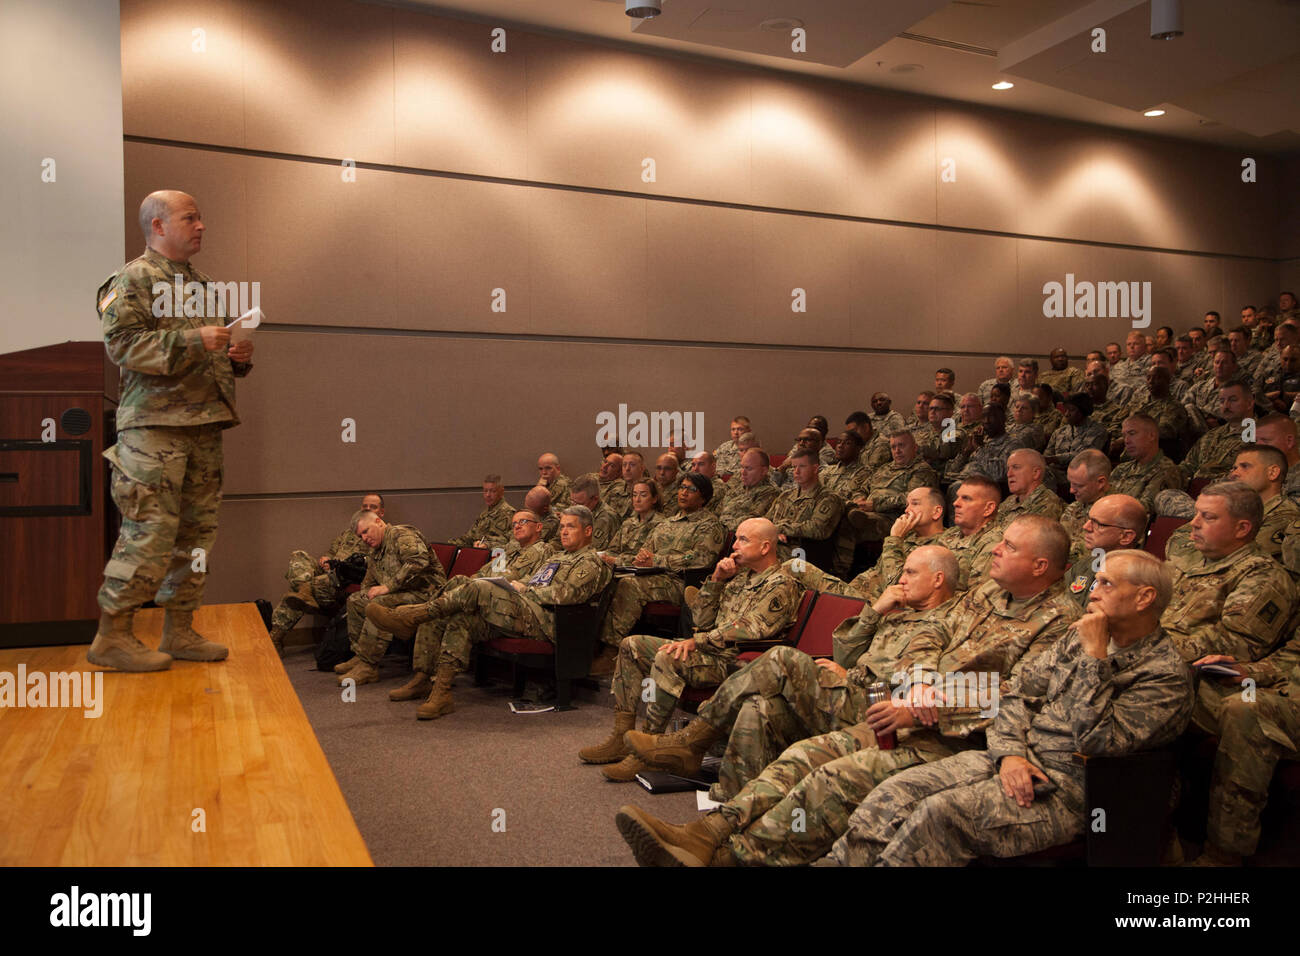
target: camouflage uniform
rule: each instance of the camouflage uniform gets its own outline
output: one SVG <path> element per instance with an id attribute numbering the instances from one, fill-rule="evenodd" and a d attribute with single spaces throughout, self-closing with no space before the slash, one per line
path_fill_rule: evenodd
<path id="1" fill-rule="evenodd" d="M 137 608 L 151 600 L 172 610 L 190 611 L 200 606 L 207 574 L 193 569 L 195 548 L 201 550 L 209 563 L 216 535 L 223 465 L 221 431 L 237 424 L 234 378 L 247 374 L 252 365 L 230 361 L 225 350 L 205 351 L 198 329 L 206 325 L 225 325 L 224 315 L 210 318 L 185 316 L 185 301 L 174 302 L 171 318 L 153 315 L 154 283 L 173 288 L 176 281 L 206 283 L 210 279 L 189 264 L 173 262 L 150 248 L 99 286 L 96 301 L 108 356 L 121 370 L 121 388 L 117 411 L 117 443 L 102 453 L 112 466 L 110 493 L 122 517 L 120 533 L 105 570 L 97 601 L 104 612 L 119 613 Z"/>
<path id="2" fill-rule="evenodd" d="M 1147 372 L 1150 366 L 1150 354 L 1145 354 L 1136 359 L 1124 358 L 1111 369 L 1110 378 L 1113 383 L 1118 383 L 1132 389 L 1137 389 L 1145 384 Z"/>
<path id="3" fill-rule="evenodd" d="M 788 542 L 780 545 L 779 550 L 782 559 L 791 557 L 791 548 L 801 543 L 798 539 L 817 541 L 829 538 L 835 531 L 844 508 L 836 495 L 828 493 L 818 480 L 810 491 L 804 491 L 795 484 L 781 492 L 773 503 L 766 516 L 777 528 L 778 532 L 786 535 Z"/>
<path id="4" fill-rule="evenodd" d="M 1041 426 L 1035 421 L 1023 424 L 1011 422 L 1007 427 L 1007 433 L 1020 442 L 1021 447 L 1029 448 L 1041 453 L 1047 445 L 1047 436 Z"/>
<path id="5" fill-rule="evenodd" d="M 1049 441 L 1056 431 L 1065 424 L 1064 415 L 1053 406 L 1045 411 L 1040 411 L 1035 418 L 1035 422 L 1041 426 Z"/>
<path id="6" fill-rule="evenodd" d="M 1067 592 L 1081 608 L 1086 608 L 1095 582 L 1096 571 L 1093 567 L 1097 560 L 1091 552 L 1084 551 L 1073 564 L 1063 579 Z"/>
<path id="7" fill-rule="evenodd" d="M 858 535 L 859 540 L 879 540 L 886 536 L 893 523 L 905 510 L 907 492 L 920 487 L 938 487 L 939 479 L 932 468 L 918 455 L 906 466 L 893 462 L 874 471 L 863 495 L 873 503 L 873 511 L 868 513 L 871 526 L 869 530 Z M 848 553 L 851 559 L 852 548 Z"/>
<path id="8" fill-rule="evenodd" d="M 593 534 L 591 546 L 597 550 L 607 550 L 621 528 L 623 519 L 602 500 L 600 506 L 593 511 Z"/>
<path id="9" fill-rule="evenodd" d="M 522 593 L 484 579 L 469 580 L 465 585 L 440 595 L 429 605 L 434 614 L 445 618 L 438 665 L 453 664 L 460 670 L 467 670 L 472 645 L 488 638 L 493 627 L 514 635 L 555 642 L 555 606 L 581 604 L 593 599 L 609 583 L 611 572 L 592 547 L 588 546 L 573 552 L 561 551 L 549 555 L 533 575 Z"/>
<path id="10" fill-rule="evenodd" d="M 554 545 L 559 546 L 558 536 L 559 526 L 559 519 L 558 512 L 554 510 L 549 510 L 544 514 L 537 516 L 542 525 L 541 535 L 543 540 Z"/>
<path id="11" fill-rule="evenodd" d="M 1187 403 L 1195 407 L 1204 417 L 1222 418 L 1222 410 L 1219 391 L 1225 385 L 1233 382 L 1246 381 L 1250 385 L 1250 381 L 1236 374 L 1223 383 L 1218 382 L 1213 375 L 1198 380 L 1188 391 Z"/>
<path id="12" fill-rule="evenodd" d="M 527 547 L 522 549 L 518 542 L 512 539 L 502 555 L 485 564 L 473 577 L 457 576 L 448 580 L 439 592 L 438 596 L 449 593 L 468 584 L 470 580 L 491 577 L 502 577 L 508 580 L 523 580 L 531 577 L 552 553 L 552 547 L 540 539 Z M 447 619 L 436 618 L 420 624 L 415 636 L 412 666 L 414 671 L 432 675 L 436 669 Z"/>
<path id="13" fill-rule="evenodd" d="M 673 517 L 680 512 L 677 496 L 683 476 L 680 472 L 668 486 L 659 486 L 660 500 L 660 508 L 665 517 Z"/>
<path id="14" fill-rule="evenodd" d="M 445 571 L 420 532 L 409 525 L 388 524 L 385 529 L 382 540 L 367 560 L 367 571 L 358 591 L 347 598 L 347 618 L 349 635 L 354 654 L 373 666 L 382 658 L 391 640 L 391 634 L 381 630 L 365 616 L 366 607 L 372 602 L 388 608 L 425 602 L 431 594 L 447 582 Z M 387 586 L 388 592 L 371 599 L 366 593 L 373 586 Z"/>
<path id="15" fill-rule="evenodd" d="M 1186 482 L 1178 466 L 1161 451 L 1157 451 L 1154 457 L 1145 464 L 1130 459 L 1119 463 L 1111 472 L 1109 484 L 1112 493 L 1125 494 L 1136 498 L 1151 516 L 1156 513 L 1155 499 L 1159 492 L 1168 489 L 1182 490 Z"/>
<path id="16" fill-rule="evenodd" d="M 900 770 L 980 746 L 993 718 L 981 716 L 977 707 L 941 706 L 936 727 L 917 726 L 897 732 L 895 749 L 879 749 L 870 728 L 862 724 L 795 743 L 719 810 L 738 831 L 730 845 L 739 863 L 747 865 L 783 865 L 811 861 L 827 852 L 837 837 L 846 831 L 852 811 L 879 783 Z M 940 673 L 999 673 L 1000 684 L 1017 677 L 1036 660 L 1041 660 L 1080 614 L 1058 583 L 1033 596 L 1017 602 L 990 580 L 962 597 L 943 617 L 933 619 L 941 625 L 944 650 L 935 669 Z"/>
<path id="17" fill-rule="evenodd" d="M 629 635 L 647 604 L 658 600 L 680 606 L 684 595 L 684 584 L 680 572 L 688 569 L 711 568 L 718 560 L 725 537 L 725 531 L 717 518 L 704 508 L 689 514 L 682 513 L 662 522 L 653 529 L 644 547 L 653 552 L 652 566 L 666 569 L 669 573 L 642 576 L 626 575 L 617 580 L 613 599 L 602 625 L 601 641 L 617 648 L 624 637 Z"/>
<path id="18" fill-rule="evenodd" d="M 741 453 L 733 440 L 729 439 L 712 452 L 716 463 L 716 470 L 719 475 L 732 475 L 739 474 L 741 463 Z"/>
<path id="19" fill-rule="evenodd" d="M 336 574 L 331 571 L 322 571 L 316 559 L 306 552 L 299 550 L 292 553 L 286 576 L 290 588 L 272 613 L 272 628 L 287 631 L 292 629 L 305 613 L 330 613 L 344 600 L 344 593 Z M 341 561 L 357 553 L 367 556 L 371 555 L 371 549 L 352 528 L 347 528 L 334 538 L 326 552 L 325 557 Z M 309 584 L 310 601 L 305 599 L 298 590 L 305 584 Z"/>
<path id="20" fill-rule="evenodd" d="M 844 502 L 850 501 L 858 495 L 864 493 L 871 475 L 871 470 L 860 460 L 847 465 L 836 463 L 820 469 L 819 480 L 824 488 Z"/>
<path id="21" fill-rule="evenodd" d="M 870 605 L 879 599 L 885 588 L 899 581 L 907 556 L 918 547 L 939 543 L 939 534 L 918 539 L 914 533 L 901 538 L 890 535 L 885 538 L 882 545 L 882 552 L 875 566 L 859 575 L 851 583 L 853 596 L 863 597 Z M 953 582 L 954 590 L 961 590 L 961 581 Z"/>
<path id="22" fill-rule="evenodd" d="M 937 472 L 941 472 L 959 451 L 958 430 L 954 430 L 949 441 L 943 441 L 943 428 L 936 428 L 928 422 L 913 432 L 917 447 L 917 456 Z"/>
<path id="23" fill-rule="evenodd" d="M 907 430 L 903 416 L 896 410 L 892 409 L 881 416 L 873 412 L 867 413 L 873 428 L 873 433 L 882 435 L 887 439 L 897 433 Z"/>
<path id="24" fill-rule="evenodd" d="M 990 403 L 993 386 L 997 383 L 996 377 L 982 381 L 978 389 L 981 405 L 987 405 Z M 1012 380 L 1006 383 L 1013 391 L 1017 388 L 1017 381 L 1013 376 Z"/>
<path id="25" fill-rule="evenodd" d="M 959 865 L 979 856 L 1016 857 L 1069 842 L 1085 831 L 1084 774 L 1072 755 L 1119 755 L 1157 748 L 1173 741 L 1187 725 L 1193 703 L 1188 672 L 1160 628 L 1099 661 L 1084 650 L 1076 634 L 1068 634 L 1038 660 L 1025 667 L 1018 686 L 1006 695 L 988 735 L 988 751 L 971 751 L 903 773 L 881 784 L 852 816 L 847 832 L 832 847 L 832 858 L 841 865 Z M 1020 756 L 1048 774 L 1051 788 L 1023 809 L 1004 793 L 998 771 L 1000 761 L 1007 756 Z"/>
<path id="26" fill-rule="evenodd" d="M 740 524 L 748 518 L 765 516 L 781 492 L 773 485 L 765 482 L 761 482 L 750 489 L 739 483 L 736 488 L 730 490 L 726 500 L 718 513 L 719 518 L 728 532 L 734 533 Z"/>
<path id="27" fill-rule="evenodd" d="M 503 498 L 497 504 L 483 510 L 479 513 L 470 529 L 464 534 L 452 539 L 448 543 L 463 547 L 473 546 L 476 541 L 483 541 L 488 548 L 503 547 L 512 540 L 512 524 L 514 513 L 518 510 Z"/>
<path id="28" fill-rule="evenodd" d="M 1126 398 L 1117 396 L 1112 388 L 1108 393 L 1106 399 L 1099 403 L 1095 403 L 1090 420 L 1095 422 L 1106 430 L 1109 442 L 1120 439 L 1122 430 L 1122 424 L 1129 414 L 1129 404 Z"/>
<path id="29" fill-rule="evenodd" d="M 646 635 L 632 635 L 620 642 L 617 666 L 611 687 L 617 711 L 635 713 L 645 677 L 653 679 L 654 695 L 647 705 L 644 732 L 655 734 L 663 732 L 685 688 L 721 684 L 736 665 L 736 659 L 745 641 L 770 639 L 781 635 L 795 620 L 802 589 L 778 564 L 757 573 L 744 567 L 728 582 L 705 581 L 694 609 L 696 648 L 680 661 L 660 651 L 670 640 Z"/>
<path id="30" fill-rule="evenodd" d="M 1203 556 L 1198 564 L 1185 568 L 1174 562 L 1174 597 L 1162 616 L 1162 624 L 1185 659 L 1190 662 L 1208 654 L 1229 654 L 1241 661 L 1253 661 L 1265 656 L 1279 641 L 1293 609 L 1296 591 L 1287 572 L 1276 562 L 1266 556 L 1255 543 L 1250 543 L 1223 558 L 1209 563 Z"/>
<path id="31" fill-rule="evenodd" d="M 607 505 L 621 520 L 629 516 L 632 510 L 631 501 L 631 490 L 622 478 L 617 478 L 609 481 L 601 481 L 597 478 L 600 491 L 600 498 L 603 504 Z"/>
<path id="32" fill-rule="evenodd" d="M 1283 489 L 1285 496 L 1300 505 L 1300 461 L 1293 465 L 1289 464 L 1287 477 Z"/>
<path id="33" fill-rule="evenodd" d="M 1001 540 L 1002 531 L 995 516 L 973 534 L 966 537 L 958 526 L 948 528 L 938 536 L 937 543 L 951 550 L 958 559 L 961 577 L 957 587 L 961 590 L 973 588 L 982 583 L 991 563 L 993 550 Z"/>
<path id="34" fill-rule="evenodd" d="M 822 734 L 863 721 L 868 707 L 867 688 L 877 680 L 890 681 L 895 672 L 916 666 L 930 671 L 936 667 L 947 635 L 938 622 L 953 609 L 955 598 L 929 611 L 905 610 L 881 617 L 868 603 L 857 618 L 846 619 L 834 629 L 834 660 L 849 672 L 843 677 L 817 663 L 806 654 L 790 646 L 774 647 L 727 679 L 698 711 L 698 717 L 729 736 L 714 793 L 723 797 L 733 797 L 791 744 L 813 735 Z"/>
<path id="35" fill-rule="evenodd" d="M 880 467 L 892 461 L 892 454 L 889 443 L 889 437 L 873 431 L 873 436 L 861 452 L 859 460 L 864 464 L 869 471 Z"/>
<path id="36" fill-rule="evenodd" d="M 558 513 L 571 504 L 571 483 L 569 477 L 558 473 L 549 485 L 543 485 L 551 492 L 551 500 L 550 507 L 553 512 Z"/>
<path id="37" fill-rule="evenodd" d="M 1109 443 L 1109 437 L 1105 428 L 1087 417 L 1079 426 L 1063 424 L 1054 432 L 1043 453 L 1049 461 L 1059 458 L 1068 461 L 1081 452 L 1088 449 L 1105 451 Z"/>
<path id="38" fill-rule="evenodd" d="M 615 558 L 617 564 L 630 565 L 638 552 L 642 549 L 654 529 L 666 519 L 658 511 L 651 511 L 644 522 L 635 514 L 625 520 L 605 550 Z"/>
<path id="39" fill-rule="evenodd" d="M 1235 463 L 1237 454 L 1246 447 L 1241 438 L 1243 429 L 1241 421 L 1225 423 L 1209 431 L 1199 439 L 1179 466 L 1184 478 L 1189 481 L 1195 478 L 1206 478 L 1212 481 L 1225 478 Z"/>
<path id="40" fill-rule="evenodd" d="M 1144 414 L 1154 419 L 1158 427 L 1159 437 L 1162 441 L 1170 442 L 1183 440 L 1190 432 L 1190 421 L 1184 404 L 1170 397 L 1162 399 L 1149 398 L 1143 402 L 1136 402 L 1130 406 L 1130 414 Z"/>
<path id="41" fill-rule="evenodd" d="M 1284 545 L 1289 529 L 1293 534 L 1300 517 L 1300 507 L 1281 493 L 1264 502 L 1263 519 L 1255 538 L 1255 543 L 1267 555 L 1292 570 L 1297 569 L 1294 561 L 1288 565 L 1284 552 Z"/>
<path id="42" fill-rule="evenodd" d="M 1084 386 L 1085 376 L 1084 370 L 1071 366 L 1063 370 L 1047 370 L 1039 375 L 1039 383 L 1050 385 L 1058 394 L 1066 396 L 1080 392 Z"/>
<path id="43" fill-rule="evenodd" d="M 959 454 L 948 466 L 949 475 L 955 483 L 973 474 L 982 475 L 999 484 L 1004 484 L 1006 479 L 1006 458 L 1013 451 L 1023 446 L 1009 431 L 995 439 L 987 439 L 969 455 Z"/>
<path id="44" fill-rule="evenodd" d="M 1064 502 L 1044 484 L 1040 484 L 1026 496 L 1012 495 L 1006 498 L 1000 503 L 995 519 L 1004 527 L 1017 518 L 1027 515 L 1037 515 L 1054 520 L 1058 520 L 1064 508 Z"/>

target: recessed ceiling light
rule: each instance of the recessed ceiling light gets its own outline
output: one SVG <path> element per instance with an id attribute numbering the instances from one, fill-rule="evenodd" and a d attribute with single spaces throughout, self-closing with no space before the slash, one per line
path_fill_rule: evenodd
<path id="1" fill-rule="evenodd" d="M 1165 111 L 1162 109 L 1151 109 L 1144 111 L 1143 115 L 1146 117 L 1157 117 L 1165 115 Z"/>
<path id="2" fill-rule="evenodd" d="M 992 89 L 1001 91 L 1011 89 L 1014 87 L 1014 83 L 1004 80 L 993 84 Z"/>
<path id="3" fill-rule="evenodd" d="M 891 68 L 890 72 L 896 74 L 903 74 L 921 71 L 925 68 L 922 64 L 912 63 L 900 64 Z"/>

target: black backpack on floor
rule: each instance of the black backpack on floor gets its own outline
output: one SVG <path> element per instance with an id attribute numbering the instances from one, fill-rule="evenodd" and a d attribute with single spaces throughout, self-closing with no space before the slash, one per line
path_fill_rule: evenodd
<path id="1" fill-rule="evenodd" d="M 348 660 L 353 656 L 348 633 L 347 614 L 343 611 L 334 616 L 327 625 L 324 637 L 314 653 L 318 670 L 331 672 L 335 666 Z"/>

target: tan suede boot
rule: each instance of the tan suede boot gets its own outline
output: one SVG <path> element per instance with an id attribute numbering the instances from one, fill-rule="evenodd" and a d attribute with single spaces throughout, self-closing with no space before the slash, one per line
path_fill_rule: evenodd
<path id="1" fill-rule="evenodd" d="M 417 719 L 422 720 L 431 720 L 454 712 L 455 708 L 451 690 L 457 671 L 455 664 L 439 664 L 434 679 L 434 688 L 426 701 L 417 708 Z"/>
<path id="2" fill-rule="evenodd" d="M 169 669 L 173 657 L 165 653 L 152 650 L 136 638 L 133 632 L 134 609 L 117 613 L 101 612 L 100 624 L 94 640 L 87 652 L 87 660 L 92 664 L 127 672 L 149 672 Z"/>
<path id="3" fill-rule="evenodd" d="M 363 660 L 359 659 L 357 664 L 349 671 L 338 676 L 337 681 L 341 687 L 348 678 L 355 682 L 354 687 L 379 681 L 379 675 L 377 667 Z"/>
<path id="4" fill-rule="evenodd" d="M 272 628 L 268 635 L 270 640 L 278 655 L 282 659 L 284 656 L 284 638 L 288 632 L 286 629 L 278 628 Z"/>
<path id="5" fill-rule="evenodd" d="M 159 650 L 169 654 L 176 659 L 191 661 L 208 662 L 224 660 L 228 655 L 228 647 L 208 640 L 194 630 L 192 626 L 193 609 L 175 610 L 168 608 L 165 612 L 162 634 Z"/>
<path id="6" fill-rule="evenodd" d="M 630 753 L 624 743 L 624 734 L 635 727 L 635 714 L 616 711 L 614 717 L 614 729 L 612 735 L 600 744 L 580 750 L 578 755 L 583 762 L 590 764 L 605 764 L 620 761 Z"/>
<path id="7" fill-rule="evenodd" d="M 390 608 L 371 602 L 366 606 L 366 617 L 380 629 L 401 638 L 408 639 L 414 636 L 419 625 L 433 618 L 425 604 L 413 604 Z"/>
<path id="8" fill-rule="evenodd" d="M 733 831 L 732 826 L 720 812 L 711 812 L 704 817 L 682 826 L 669 824 L 630 804 L 620 809 L 616 816 L 616 823 L 621 834 L 632 849 L 639 865 L 666 867 L 702 867 L 711 865 L 718 856 L 718 848 L 725 844 Z M 725 860 L 719 859 L 719 865 L 726 865 Z"/>
<path id="9" fill-rule="evenodd" d="M 653 769 L 664 770 L 684 776 L 693 776 L 699 772 L 703 758 L 713 744 L 722 737 L 722 731 L 697 716 L 682 730 L 672 734 L 652 735 L 630 730 L 625 739 L 630 750 Z"/>
<path id="10" fill-rule="evenodd" d="M 593 659 L 588 676 L 597 677 L 609 675 L 614 672 L 618 656 L 618 648 L 604 643 Z"/>
<path id="11" fill-rule="evenodd" d="M 335 665 L 333 669 L 336 674 L 344 674 L 354 668 L 357 664 L 361 663 L 361 659 L 355 654 L 346 661 L 339 664 Z"/>
<path id="12" fill-rule="evenodd" d="M 390 700 L 395 701 L 407 701 L 428 696 L 432 689 L 432 682 L 428 674 L 416 671 L 405 685 L 389 692 Z"/>
<path id="13" fill-rule="evenodd" d="M 639 772 L 648 768 L 646 764 L 634 754 L 630 754 L 617 764 L 607 765 L 602 768 L 602 774 L 609 780 L 613 782 L 633 782 Z"/>

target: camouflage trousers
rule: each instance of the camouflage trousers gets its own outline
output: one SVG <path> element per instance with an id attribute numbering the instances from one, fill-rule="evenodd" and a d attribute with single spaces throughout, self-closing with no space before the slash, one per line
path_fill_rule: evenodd
<path id="1" fill-rule="evenodd" d="M 616 647 L 628 636 L 639 619 L 646 605 L 655 601 L 661 601 L 680 606 L 684 599 L 684 584 L 682 578 L 670 572 L 665 574 L 641 576 L 622 576 L 617 579 L 614 595 L 601 628 L 600 638 L 603 643 Z"/>
<path id="2" fill-rule="evenodd" d="M 446 618 L 436 618 L 420 624 L 415 635 L 412 666 L 414 671 L 427 674 L 434 674 L 439 659 L 446 623 Z M 463 576 L 457 576 L 449 580 L 440 591 L 438 597 L 466 585 L 471 579 Z"/>
<path id="3" fill-rule="evenodd" d="M 1004 858 L 1020 856 L 1069 842 L 1084 833 L 1084 804 L 1081 778 L 1063 771 L 1046 768 L 1055 789 L 1035 799 L 1024 809 L 1004 793 L 995 763 L 986 751 L 971 750 L 899 773 L 877 786 L 851 816 L 847 831 L 833 845 L 830 857 L 843 866 L 957 866 L 983 855 Z"/>
<path id="4" fill-rule="evenodd" d="M 1203 679 L 1198 689 L 1198 698 L 1192 719 L 1200 728 L 1219 737 L 1212 777 L 1206 839 L 1224 850 L 1244 857 L 1255 854 L 1260 836 L 1260 816 L 1266 804 L 1271 781 L 1280 759 L 1300 760 L 1296 745 L 1300 738 L 1300 704 L 1271 690 L 1259 690 L 1254 702 L 1242 700 L 1240 687 L 1225 686 Z"/>
<path id="5" fill-rule="evenodd" d="M 635 714 L 639 700 L 646 699 L 647 705 L 643 731 L 652 734 L 662 733 L 666 728 L 681 695 L 687 687 L 702 687 L 723 683 L 736 665 L 733 657 L 696 649 L 680 661 L 661 649 L 671 642 L 667 639 L 645 635 L 632 635 L 620 641 L 617 663 L 611 686 L 617 711 Z M 646 677 L 652 680 L 653 695 L 645 699 L 643 689 Z"/>
<path id="6" fill-rule="evenodd" d="M 286 577 L 291 589 L 281 600 L 272 613 L 272 627 L 285 631 L 291 630 L 306 613 L 332 614 L 345 599 L 344 589 L 340 588 L 330 571 L 322 573 L 316 559 L 303 551 L 293 551 Z M 298 591 L 304 584 L 308 585 L 309 600 Z"/>
<path id="7" fill-rule="evenodd" d="M 444 617 L 441 644 L 437 659 L 439 664 L 454 664 L 461 671 L 468 669 L 472 645 L 487 639 L 493 627 L 521 637 L 554 641 L 554 620 L 539 604 L 525 598 L 512 589 L 506 590 L 485 579 L 471 579 L 458 588 L 444 591 L 429 604 L 434 613 Z"/>
<path id="8" fill-rule="evenodd" d="M 718 809 L 737 831 L 730 844 L 739 864 L 776 866 L 807 864 L 825 855 L 847 828 L 853 812 L 875 787 L 899 771 L 951 754 L 950 749 L 937 752 L 907 747 L 906 733 L 893 750 L 878 749 L 871 729 L 863 723 L 794 743 L 737 794 Z"/>
<path id="9" fill-rule="evenodd" d="M 868 705 L 865 690 L 815 663 L 812 658 L 792 647 L 778 645 L 727 679 L 710 700 L 699 707 L 698 717 L 729 735 L 718 781 L 712 791 L 714 798 L 731 798 L 756 777 L 792 743 L 817 734 L 823 734 L 862 720 Z"/>
<path id="10" fill-rule="evenodd" d="M 216 536 L 223 470 L 221 426 L 215 425 L 184 427 L 140 427 L 120 430 L 117 443 L 103 453 L 112 464 L 111 495 L 122 517 L 120 534 L 104 571 L 105 580 L 98 594 L 98 603 L 105 612 L 119 612 L 137 608 L 151 600 L 173 609 L 192 610 L 201 605 L 208 565 Z M 200 551 L 203 570 L 195 570 Z"/>
<path id="11" fill-rule="evenodd" d="M 350 595 L 346 601 L 349 639 L 354 654 L 371 665 L 377 664 L 384 655 L 392 639 L 392 635 L 380 629 L 365 616 L 366 607 L 372 602 L 384 607 L 391 608 L 409 604 L 425 603 L 427 592 L 419 591 L 399 591 L 380 595 L 372 599 L 368 597 L 364 589 Z"/>

